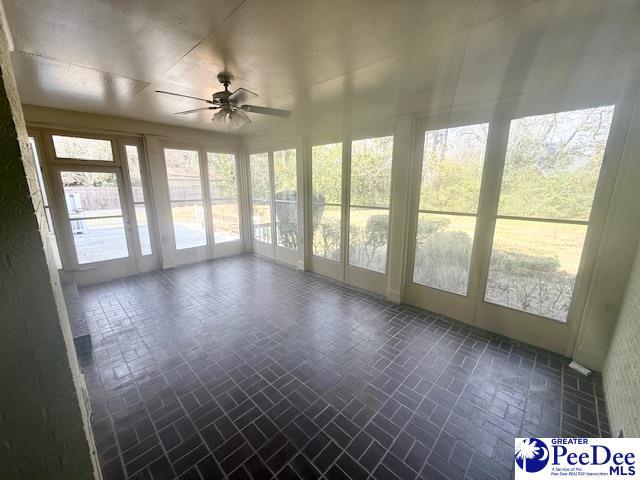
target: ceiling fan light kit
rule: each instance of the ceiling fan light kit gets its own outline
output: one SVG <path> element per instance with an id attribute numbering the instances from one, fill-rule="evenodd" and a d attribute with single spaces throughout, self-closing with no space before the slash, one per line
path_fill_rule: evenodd
<path id="1" fill-rule="evenodd" d="M 224 128 L 237 129 L 252 122 L 246 112 L 274 116 L 282 118 L 289 118 L 291 112 L 286 110 L 278 109 L 247 104 L 245 102 L 258 96 L 257 94 L 241 87 L 233 92 L 227 90 L 233 79 L 232 75 L 226 72 L 223 72 L 217 75 L 219 82 L 224 86 L 224 90 L 214 93 L 211 100 L 165 91 L 157 90 L 155 92 L 165 94 L 207 102 L 210 106 L 179 112 L 175 115 L 185 115 L 200 112 L 206 110 L 220 110 L 213 115 L 211 120 L 215 125 Z"/>

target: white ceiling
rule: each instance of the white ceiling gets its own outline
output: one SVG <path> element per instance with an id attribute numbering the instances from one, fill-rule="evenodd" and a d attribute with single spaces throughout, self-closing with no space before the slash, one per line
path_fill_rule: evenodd
<path id="1" fill-rule="evenodd" d="M 185 0 L 3 0 L 16 50 L 12 55 L 22 101 L 27 104 L 127 117 L 213 130 L 210 113 L 175 117 L 174 112 L 202 106 L 196 101 L 169 97 L 154 93 L 157 88 L 205 98 L 220 89 L 215 76 L 225 68 L 236 76 L 232 88 L 245 87 L 260 94 L 254 104 L 294 110 L 290 121 L 250 114 L 254 123 L 238 133 L 252 132 L 288 124 L 302 124 L 317 116 L 330 114 L 349 117 L 354 109 L 364 106 L 379 117 L 504 96 L 571 88 L 573 84 L 605 82 L 622 74 L 627 52 L 640 48 L 640 2 L 636 0 Z"/>

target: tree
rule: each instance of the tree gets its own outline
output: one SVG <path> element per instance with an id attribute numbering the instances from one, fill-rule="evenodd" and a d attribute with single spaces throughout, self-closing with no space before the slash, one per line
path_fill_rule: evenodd
<path id="1" fill-rule="evenodd" d="M 523 464 L 522 469 L 527 472 L 526 465 L 526 461 L 535 458 L 540 451 L 540 447 L 538 447 L 535 440 L 531 441 L 530 439 L 523 439 L 522 441 L 516 444 L 515 451 L 516 458 L 521 460 Z"/>

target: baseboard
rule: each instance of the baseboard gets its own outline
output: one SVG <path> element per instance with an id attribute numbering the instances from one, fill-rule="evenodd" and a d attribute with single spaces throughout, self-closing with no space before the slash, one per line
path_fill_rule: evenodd
<path id="1" fill-rule="evenodd" d="M 387 293 L 386 295 L 388 300 L 398 304 L 400 304 L 402 300 L 402 297 L 400 292 L 395 290 L 387 289 Z"/>
<path id="2" fill-rule="evenodd" d="M 594 371 L 601 372 L 604 366 L 605 360 L 605 356 L 601 354 L 592 352 L 579 348 L 574 351 L 573 359 L 590 369 Z"/>

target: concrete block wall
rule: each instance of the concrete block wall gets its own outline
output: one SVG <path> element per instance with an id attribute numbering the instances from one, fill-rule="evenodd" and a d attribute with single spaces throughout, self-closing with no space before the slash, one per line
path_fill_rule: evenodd
<path id="1" fill-rule="evenodd" d="M 603 373 L 604 388 L 609 412 L 612 435 L 617 436 L 622 429 L 624 437 L 640 437 L 640 249 L 638 249 L 629 282 L 625 294 L 616 329 L 609 350 Z"/>
<path id="2" fill-rule="evenodd" d="M 72 339 L 57 272 L 48 258 L 45 220 L 34 169 L 28 148 L 26 129 L 4 35 L 0 30 L 0 323 L 0 476 L 3 480 L 24 479 L 86 479 L 99 478 L 91 445 L 93 441 L 90 432 L 87 410 L 81 398 L 82 380 L 73 347 Z"/>

